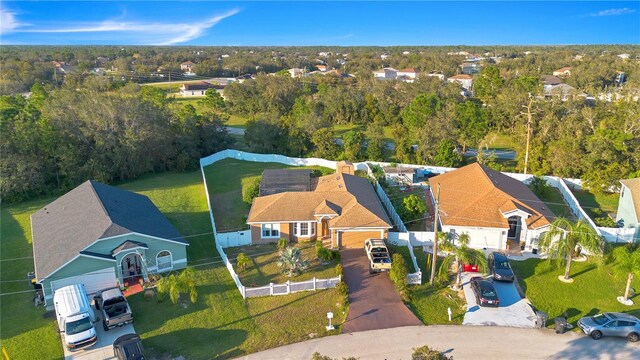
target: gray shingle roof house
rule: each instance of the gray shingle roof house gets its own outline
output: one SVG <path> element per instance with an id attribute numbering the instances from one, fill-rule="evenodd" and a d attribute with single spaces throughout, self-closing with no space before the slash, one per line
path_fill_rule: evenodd
<path id="1" fill-rule="evenodd" d="M 84 283 L 89 294 L 107 286 L 123 285 L 147 277 L 149 273 L 166 271 L 186 267 L 186 241 L 169 221 L 146 196 L 90 180 L 85 182 L 46 206 L 31 216 L 32 237 L 36 279 L 43 287 L 45 301 L 49 302 L 55 289 L 72 283 Z"/>

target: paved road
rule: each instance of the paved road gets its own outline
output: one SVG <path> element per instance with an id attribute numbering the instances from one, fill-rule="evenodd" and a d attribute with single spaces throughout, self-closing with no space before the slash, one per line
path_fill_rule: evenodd
<path id="1" fill-rule="evenodd" d="M 463 289 L 467 301 L 468 307 L 467 311 L 464 316 L 463 325 L 488 325 L 503 326 L 525 328 L 535 328 L 536 316 L 533 310 L 526 300 L 521 298 L 516 287 L 515 283 L 501 282 L 494 282 L 494 286 L 500 300 L 500 305 L 498 308 L 490 307 L 481 307 L 477 305 L 474 293 L 470 285 L 470 279 L 474 276 L 482 276 L 477 273 L 463 273 Z"/>
<path id="2" fill-rule="evenodd" d="M 423 324 L 403 303 L 389 278 L 388 273 L 369 274 L 368 261 L 362 249 L 346 249 L 341 252 L 341 260 L 343 265 L 345 281 L 349 287 L 349 298 L 350 302 L 348 318 L 343 326 L 343 333 L 380 329 Z"/>
<path id="3" fill-rule="evenodd" d="M 596 341 L 580 333 L 574 332 L 557 335 L 553 330 L 525 329 L 502 327 L 455 326 L 437 325 L 435 326 L 414 326 L 337 335 L 298 343 L 249 355 L 242 358 L 249 360 L 267 360 L 271 359 L 284 360 L 304 360 L 311 359 L 314 352 L 339 359 L 344 357 L 353 356 L 362 360 L 373 359 L 410 359 L 413 348 L 425 345 L 445 352 L 456 360 L 507 359 L 527 360 L 544 359 L 562 360 L 567 359 L 577 360 L 608 359 L 639 359 L 640 343 L 630 343 L 623 339 L 607 338 Z"/>

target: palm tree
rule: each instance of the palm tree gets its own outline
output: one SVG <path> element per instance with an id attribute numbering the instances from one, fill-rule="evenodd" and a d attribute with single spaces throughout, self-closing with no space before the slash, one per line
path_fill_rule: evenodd
<path id="1" fill-rule="evenodd" d="M 461 233 L 457 239 L 458 247 L 448 240 L 443 241 L 441 244 L 441 249 L 450 253 L 443 261 L 439 270 L 439 277 L 444 278 L 448 277 L 448 272 L 454 263 L 457 265 L 457 272 L 455 285 L 460 288 L 462 281 L 460 268 L 463 263 L 474 264 L 478 266 L 479 271 L 484 272 L 488 269 L 488 263 L 485 254 L 481 251 L 467 247 L 470 241 L 470 237 L 468 233 Z"/>
<path id="2" fill-rule="evenodd" d="M 283 269 L 289 277 L 293 276 L 301 272 L 308 267 L 308 261 L 302 259 L 300 249 L 293 247 L 287 247 L 281 251 L 277 263 L 278 266 L 283 268 Z"/>
<path id="3" fill-rule="evenodd" d="M 565 280 L 571 280 L 570 275 L 571 265 L 573 257 L 577 255 L 581 249 L 585 249 L 591 253 L 598 254 L 602 253 L 602 239 L 589 224 L 582 220 L 576 222 L 572 222 L 565 218 L 560 217 L 552 222 L 550 230 L 545 233 L 540 240 L 539 247 L 542 251 L 548 254 L 548 261 L 555 261 L 560 264 L 566 262 L 565 272 L 563 278 Z"/>
<path id="4" fill-rule="evenodd" d="M 178 275 L 172 274 L 170 276 L 161 278 L 158 282 L 157 287 L 158 293 L 161 294 L 169 293 L 170 300 L 173 304 L 177 304 L 181 294 L 189 294 L 191 303 L 195 303 L 197 300 L 198 294 L 196 289 L 195 280 L 196 273 L 192 268 L 188 267 Z"/>
<path id="5" fill-rule="evenodd" d="M 625 292 L 621 302 L 624 303 L 628 303 L 632 304 L 633 302 L 629 300 L 630 289 L 634 277 L 634 273 L 640 274 L 640 248 L 631 244 L 629 244 L 623 248 L 618 251 L 614 252 L 614 256 L 619 265 L 624 271 L 628 272 L 628 277 Z"/>

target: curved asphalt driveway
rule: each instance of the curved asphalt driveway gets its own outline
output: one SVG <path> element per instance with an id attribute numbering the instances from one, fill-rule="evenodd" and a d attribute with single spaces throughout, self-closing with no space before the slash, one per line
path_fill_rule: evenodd
<path id="1" fill-rule="evenodd" d="M 387 273 L 369 274 L 368 265 L 368 260 L 364 253 L 363 249 L 346 249 L 341 251 L 341 259 L 344 271 L 344 278 L 349 288 L 349 298 L 350 302 L 348 318 L 343 325 L 343 333 L 349 333 L 370 330 L 415 325 L 422 325 L 421 321 L 405 306 L 395 289 Z"/>

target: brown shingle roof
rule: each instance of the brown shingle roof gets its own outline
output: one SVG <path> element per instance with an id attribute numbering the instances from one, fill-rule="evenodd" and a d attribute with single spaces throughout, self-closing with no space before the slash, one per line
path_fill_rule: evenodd
<path id="1" fill-rule="evenodd" d="M 448 79 L 465 80 L 470 80 L 473 78 L 469 75 L 463 74 L 459 74 L 451 77 Z"/>
<path id="2" fill-rule="evenodd" d="M 635 178 L 631 179 L 620 180 L 621 183 L 630 190 L 631 195 L 635 210 L 636 216 L 640 222 L 640 178 Z"/>
<path id="3" fill-rule="evenodd" d="M 285 192 L 272 195 L 261 196 L 254 199 L 248 218 L 247 223 L 278 222 L 311 221 L 318 220 L 314 215 L 331 210 L 338 215 L 329 222 L 330 228 L 379 227 L 390 228 L 391 224 L 381 203 L 368 180 L 357 176 L 346 174 L 334 174 L 318 178 L 311 191 L 305 192 Z"/>
<path id="4" fill-rule="evenodd" d="M 518 210 L 531 214 L 526 220 L 528 228 L 533 229 L 548 225 L 556 217 L 536 196 L 525 184 L 508 176 L 479 164 L 475 163 L 429 179 L 430 185 L 434 190 L 440 183 L 440 207 L 443 211 L 442 222 L 446 225 L 503 228 L 508 228 L 508 221 L 503 214 Z"/>

